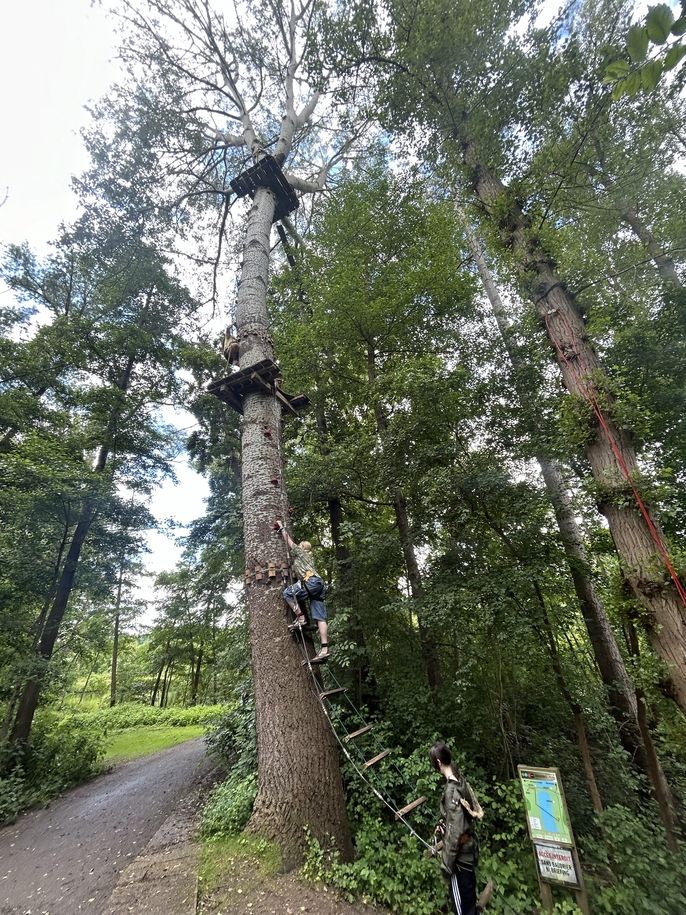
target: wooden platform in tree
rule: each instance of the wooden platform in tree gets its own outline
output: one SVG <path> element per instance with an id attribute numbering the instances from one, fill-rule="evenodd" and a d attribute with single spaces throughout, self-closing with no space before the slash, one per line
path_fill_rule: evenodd
<path id="1" fill-rule="evenodd" d="M 268 358 L 254 365 L 212 382 L 207 387 L 208 392 L 216 396 L 239 413 L 243 414 L 243 399 L 246 394 L 256 392 L 272 394 L 279 400 L 283 412 L 287 412 L 297 415 L 298 411 L 309 405 L 309 398 L 305 394 L 291 395 L 279 389 L 280 370 L 277 364 Z"/>
<path id="2" fill-rule="evenodd" d="M 340 687 L 321 692 L 319 695 L 320 699 L 329 698 L 335 695 L 343 694 L 347 689 L 344 687 Z"/>
<path id="3" fill-rule="evenodd" d="M 285 177 L 278 162 L 274 157 L 266 155 L 256 164 L 230 181 L 230 186 L 238 198 L 248 195 L 254 198 L 256 192 L 259 187 L 265 187 L 272 191 L 276 197 L 276 203 L 273 221 L 278 221 L 299 207 L 299 200 L 295 192 Z"/>

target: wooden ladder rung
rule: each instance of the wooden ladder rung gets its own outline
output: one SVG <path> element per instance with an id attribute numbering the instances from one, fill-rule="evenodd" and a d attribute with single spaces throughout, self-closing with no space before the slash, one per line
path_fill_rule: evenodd
<path id="1" fill-rule="evenodd" d="M 320 699 L 328 698 L 335 695 L 343 693 L 347 690 L 344 686 L 337 688 L 325 691 L 319 694 Z"/>
<path id="2" fill-rule="evenodd" d="M 368 760 L 364 763 L 363 768 L 365 769 L 369 768 L 379 762 L 386 757 L 392 753 L 390 749 L 384 750 L 376 756 Z"/>
<path id="3" fill-rule="evenodd" d="M 366 733 L 370 731 L 374 728 L 374 724 L 369 724 L 355 731 L 348 734 L 344 737 L 344 741 L 348 742 L 353 739 Z"/>
<path id="4" fill-rule="evenodd" d="M 424 796 L 421 797 L 402 808 L 396 813 L 395 818 L 397 821 L 401 817 L 409 813 L 421 805 L 426 802 L 427 798 Z"/>

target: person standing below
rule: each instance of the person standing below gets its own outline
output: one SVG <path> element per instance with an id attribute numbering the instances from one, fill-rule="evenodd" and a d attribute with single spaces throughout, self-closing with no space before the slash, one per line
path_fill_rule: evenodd
<path id="1" fill-rule="evenodd" d="M 432 767 L 446 778 L 446 784 L 441 802 L 441 818 L 434 834 L 436 842 L 442 839 L 441 860 L 441 871 L 449 886 L 449 899 L 455 915 L 477 915 L 476 880 L 476 867 L 478 859 L 478 847 L 473 825 L 475 819 L 481 819 L 483 812 L 470 786 L 464 777 L 454 769 L 450 750 L 444 742 L 440 741 L 431 746 L 429 757 Z"/>
<path id="2" fill-rule="evenodd" d="M 320 640 L 320 651 L 309 663 L 318 664 L 325 663 L 328 659 L 328 629 L 326 604 L 323 599 L 326 589 L 324 582 L 315 569 L 310 544 L 307 540 L 296 544 L 287 532 L 281 521 L 277 519 L 274 523 L 274 528 L 280 532 L 290 551 L 293 569 L 298 580 L 283 590 L 283 596 L 295 615 L 295 620 L 291 627 L 295 629 L 301 628 L 307 623 L 301 605 L 309 596 L 311 616 L 317 623 Z"/>

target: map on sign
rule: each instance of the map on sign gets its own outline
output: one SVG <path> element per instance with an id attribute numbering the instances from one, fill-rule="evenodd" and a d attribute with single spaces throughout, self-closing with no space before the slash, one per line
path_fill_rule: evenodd
<path id="1" fill-rule="evenodd" d="M 551 841 L 569 845 L 573 844 L 572 832 L 563 798 L 557 770 L 551 769 L 537 769 L 520 767 L 519 772 L 524 795 L 531 838 L 535 841 Z"/>

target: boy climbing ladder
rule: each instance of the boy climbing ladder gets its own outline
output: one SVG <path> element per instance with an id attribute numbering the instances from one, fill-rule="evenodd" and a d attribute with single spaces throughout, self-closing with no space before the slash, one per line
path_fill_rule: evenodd
<path id="1" fill-rule="evenodd" d="M 297 580 L 282 591 L 284 598 L 295 614 L 295 621 L 290 628 L 296 629 L 304 627 L 306 620 L 301 605 L 309 596 L 311 617 L 317 622 L 320 640 L 320 652 L 308 663 L 315 664 L 325 663 L 328 659 L 328 638 L 327 609 L 323 599 L 326 589 L 324 582 L 315 569 L 311 551 L 311 545 L 307 540 L 296 544 L 289 535 L 280 520 L 276 519 L 273 527 L 281 533 L 290 551 L 293 571 Z"/>

